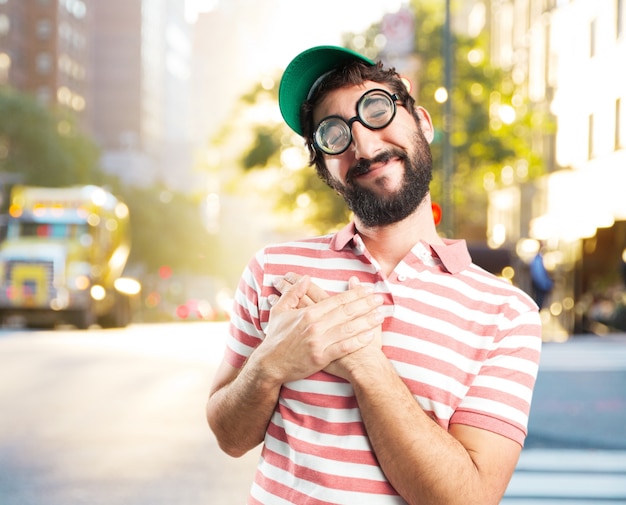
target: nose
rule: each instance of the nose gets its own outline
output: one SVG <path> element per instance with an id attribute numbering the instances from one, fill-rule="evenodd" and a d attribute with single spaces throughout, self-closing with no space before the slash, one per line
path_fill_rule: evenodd
<path id="1" fill-rule="evenodd" d="M 381 130 L 371 130 L 357 121 L 352 124 L 352 142 L 351 149 L 354 153 L 356 159 L 373 159 L 374 157 L 383 147 L 381 137 Z"/>

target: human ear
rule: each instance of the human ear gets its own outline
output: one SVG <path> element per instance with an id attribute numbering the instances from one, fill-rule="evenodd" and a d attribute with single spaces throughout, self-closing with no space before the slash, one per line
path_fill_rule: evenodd
<path id="1" fill-rule="evenodd" d="M 420 106 L 415 106 L 415 112 L 419 118 L 419 122 L 418 125 L 422 131 L 429 144 L 433 141 L 434 137 L 434 129 L 431 118 L 427 110 Z"/>

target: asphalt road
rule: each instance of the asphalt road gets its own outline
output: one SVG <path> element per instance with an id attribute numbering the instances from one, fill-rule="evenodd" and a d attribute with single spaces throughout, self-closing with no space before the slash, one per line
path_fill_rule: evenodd
<path id="1" fill-rule="evenodd" d="M 240 459 L 232 459 L 220 452 L 204 418 L 204 404 L 215 366 L 222 352 L 224 325 L 188 324 L 179 325 L 135 326 L 123 331 L 0 332 L 0 505 L 239 505 L 244 504 L 258 454 L 250 454 Z"/>
<path id="2" fill-rule="evenodd" d="M 258 450 L 239 459 L 230 459 L 220 451 L 204 419 L 204 403 L 214 371 L 221 356 L 226 328 L 223 324 L 134 325 L 125 330 L 60 330 L 48 332 L 0 331 L 0 505 L 243 505 L 251 482 Z M 530 419 L 530 433 L 518 468 L 503 503 L 516 505 L 626 503 L 626 336 L 604 338 L 574 338 L 565 344 L 546 344 Z"/>
<path id="3" fill-rule="evenodd" d="M 574 337 L 564 344 L 550 343 L 544 345 L 541 363 L 529 421 L 529 434 L 517 468 L 501 505 L 571 505 L 626 504 L 626 335 L 615 335 L 606 337 Z"/>

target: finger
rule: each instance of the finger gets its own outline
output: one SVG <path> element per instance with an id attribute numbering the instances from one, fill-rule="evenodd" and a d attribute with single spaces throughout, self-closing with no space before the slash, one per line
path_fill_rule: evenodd
<path id="1" fill-rule="evenodd" d="M 285 276 L 276 278 L 273 283 L 275 288 L 282 294 L 291 285 L 295 284 L 302 277 L 292 272 L 288 272 Z M 311 282 L 308 289 L 306 298 L 303 298 L 303 302 L 307 302 L 306 305 L 310 305 L 328 297 L 327 292 L 315 284 L 316 283 Z"/>
<path id="2" fill-rule="evenodd" d="M 352 316 L 359 316 L 383 304 L 383 299 L 381 295 L 375 293 L 372 287 L 367 285 L 359 284 L 349 290 L 335 295 L 331 297 L 319 304 L 323 306 L 328 306 L 335 315 L 342 313 L 349 317 Z"/>
<path id="3" fill-rule="evenodd" d="M 289 272 L 282 278 L 286 281 L 291 284 L 293 284 L 298 281 L 297 280 L 301 278 L 301 276 L 293 272 Z"/>
<path id="4" fill-rule="evenodd" d="M 379 308 L 383 303 L 383 296 L 374 293 L 370 287 L 364 286 L 357 286 L 356 288 L 333 296 L 321 301 L 307 309 L 306 317 L 309 324 L 314 326 L 316 332 L 329 334 L 329 344 L 353 336 L 372 328 L 382 323 L 382 312 Z"/>
<path id="5" fill-rule="evenodd" d="M 356 351 L 374 342 L 382 324 L 384 317 L 380 311 L 376 311 L 351 322 L 348 326 L 341 329 L 339 333 L 349 334 L 353 334 L 340 340 L 337 340 L 329 344 L 326 350 L 326 354 L 329 359 L 333 361 Z"/>
<path id="6" fill-rule="evenodd" d="M 360 285 L 361 284 L 359 279 L 355 276 L 351 276 L 349 280 L 349 289 L 352 289 Z"/>
<path id="7" fill-rule="evenodd" d="M 302 300 L 305 296 L 310 284 L 310 276 L 301 276 L 293 285 L 289 285 L 281 292 L 282 296 L 276 302 L 272 307 L 272 310 L 277 311 L 296 309 L 302 302 Z"/>
<path id="8" fill-rule="evenodd" d="M 287 292 L 287 290 L 291 289 L 294 284 L 289 283 L 282 277 L 278 277 L 273 280 L 273 286 L 279 291 L 280 295 Z M 311 300 L 306 294 L 301 297 L 298 304 L 295 308 L 300 309 L 313 305 L 315 301 Z M 277 303 L 281 296 L 273 294 L 268 297 L 269 304 L 273 307 Z"/>
<path id="9" fill-rule="evenodd" d="M 318 286 L 314 283 L 311 283 L 307 291 L 307 297 L 312 300 L 313 303 L 316 303 L 329 297 L 328 293 L 323 289 Z"/>

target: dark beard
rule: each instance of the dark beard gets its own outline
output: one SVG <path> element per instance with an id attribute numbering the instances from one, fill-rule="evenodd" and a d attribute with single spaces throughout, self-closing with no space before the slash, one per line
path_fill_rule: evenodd
<path id="1" fill-rule="evenodd" d="M 348 206 L 366 227 L 372 227 L 383 226 L 398 222 L 409 216 L 422 202 L 429 191 L 429 185 L 432 179 L 432 158 L 429 145 L 419 129 L 416 140 L 416 151 L 413 157 L 409 158 L 406 152 L 396 148 L 391 149 L 371 160 L 362 160 L 349 170 L 346 178 L 347 182 L 345 186 L 334 179 L 330 179 L 327 172 L 325 179 L 328 184 L 343 197 Z M 371 164 L 385 162 L 393 158 L 398 158 L 404 163 L 405 170 L 401 189 L 392 195 L 379 195 L 372 191 L 359 185 L 355 180 L 358 176 L 367 172 Z"/>

